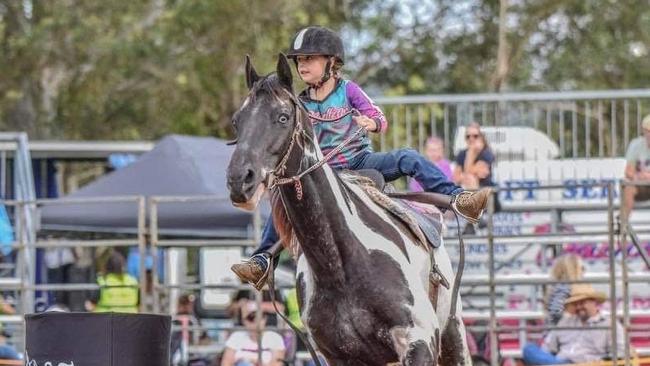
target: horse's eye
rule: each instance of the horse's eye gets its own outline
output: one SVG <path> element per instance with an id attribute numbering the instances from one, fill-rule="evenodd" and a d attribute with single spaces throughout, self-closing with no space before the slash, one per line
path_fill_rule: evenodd
<path id="1" fill-rule="evenodd" d="M 289 120 L 289 118 L 287 114 L 281 114 L 278 119 L 278 122 L 284 124 L 286 124 Z"/>

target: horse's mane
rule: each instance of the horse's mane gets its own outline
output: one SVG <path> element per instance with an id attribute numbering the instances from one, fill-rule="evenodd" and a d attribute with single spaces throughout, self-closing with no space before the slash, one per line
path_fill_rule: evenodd
<path id="1" fill-rule="evenodd" d="M 280 190 L 275 190 L 271 192 L 271 202 L 273 222 L 276 230 L 283 245 L 291 254 L 296 260 L 300 253 L 300 247 L 295 237 L 292 226 L 288 217 L 280 194 Z"/>
<path id="2" fill-rule="evenodd" d="M 267 92 L 272 95 L 277 99 L 281 99 L 282 94 L 285 92 L 289 93 L 293 95 L 292 91 L 290 92 L 283 87 L 280 83 L 276 73 L 272 73 L 265 76 L 255 83 L 253 88 L 250 94 L 253 101 L 255 100 L 256 92 L 261 91 Z"/>

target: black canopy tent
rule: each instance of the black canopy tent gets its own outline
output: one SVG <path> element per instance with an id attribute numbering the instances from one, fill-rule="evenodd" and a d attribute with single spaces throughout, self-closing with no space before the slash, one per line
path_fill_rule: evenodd
<path id="1" fill-rule="evenodd" d="M 120 196 L 218 196 L 224 199 L 171 203 L 159 203 L 158 208 L 158 225 L 160 234 L 221 237 L 250 237 L 253 223 L 253 214 L 232 207 L 226 186 L 226 168 L 234 149 L 221 140 L 213 138 L 170 135 L 161 140 L 153 150 L 142 155 L 137 161 L 126 167 L 108 174 L 72 193 L 64 198 L 106 198 Z M 134 202 L 104 202 L 95 203 L 47 204 L 40 208 L 41 229 L 54 230 L 135 233 L 137 229 L 138 205 Z M 262 219 L 268 216 L 269 207 L 266 199 L 260 207 Z"/>

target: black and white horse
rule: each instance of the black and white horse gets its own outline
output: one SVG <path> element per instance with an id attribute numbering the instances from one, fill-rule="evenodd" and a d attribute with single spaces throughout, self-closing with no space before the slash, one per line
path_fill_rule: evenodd
<path id="1" fill-rule="evenodd" d="M 246 58 L 246 79 L 250 92 L 233 118 L 237 145 L 228 168 L 228 185 L 232 202 L 237 206 L 249 209 L 255 208 L 266 187 L 274 190 L 274 220 L 282 237 L 299 242 L 302 253 L 297 262 L 297 285 L 302 319 L 318 349 L 332 366 L 349 365 L 382 365 L 398 362 L 404 365 L 471 365 L 465 341 L 465 331 L 459 318 L 449 319 L 451 304 L 456 303 L 460 314 L 460 303 L 451 300 L 451 291 L 440 286 L 436 305 L 431 303 L 429 275 L 432 265 L 430 255 L 403 223 L 372 201 L 360 187 L 345 182 L 326 164 L 286 184 L 277 184 L 281 177 L 295 177 L 323 159 L 307 113 L 293 93 L 291 68 L 284 55 L 279 55 L 276 73 L 260 77 Z M 446 279 L 454 280 L 451 262 L 443 245 L 434 250 L 435 260 Z"/>

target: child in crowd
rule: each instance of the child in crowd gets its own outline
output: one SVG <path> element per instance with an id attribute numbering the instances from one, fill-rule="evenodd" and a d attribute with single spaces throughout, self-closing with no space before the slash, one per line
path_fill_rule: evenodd
<path id="1" fill-rule="evenodd" d="M 444 157 L 444 143 L 442 139 L 436 136 L 431 136 L 426 140 L 424 153 L 427 159 L 439 168 L 448 179 L 452 179 L 452 171 L 450 162 Z M 415 179 L 411 179 L 409 183 L 409 190 L 412 192 L 419 192 L 424 191 L 423 187 Z"/>

